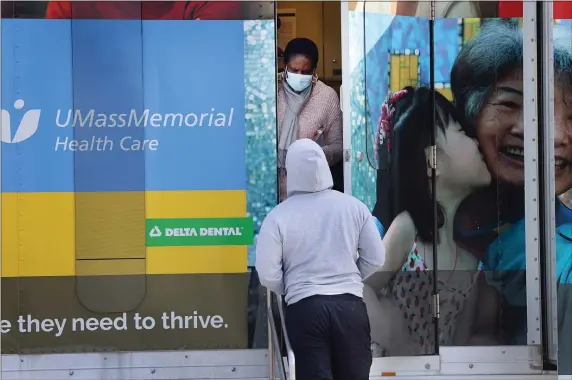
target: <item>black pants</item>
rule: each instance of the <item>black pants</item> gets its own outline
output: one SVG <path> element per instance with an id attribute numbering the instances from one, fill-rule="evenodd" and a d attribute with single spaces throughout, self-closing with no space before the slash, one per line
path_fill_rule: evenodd
<path id="1" fill-rule="evenodd" d="M 306 298 L 286 307 L 286 320 L 287 330 L 295 356 L 296 372 L 296 380 L 368 380 L 372 362 L 370 328 L 366 307 L 362 299 L 352 295 L 345 294 L 328 296 L 319 295 Z"/>

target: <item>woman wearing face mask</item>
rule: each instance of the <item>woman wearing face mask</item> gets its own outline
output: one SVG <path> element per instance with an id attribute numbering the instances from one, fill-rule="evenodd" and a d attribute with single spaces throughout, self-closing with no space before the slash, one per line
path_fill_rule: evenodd
<path id="1" fill-rule="evenodd" d="M 278 161 L 279 181 L 279 196 L 280 202 L 286 198 L 286 178 L 285 159 L 288 148 L 296 139 L 307 138 L 314 140 L 322 147 L 330 167 L 341 161 L 342 153 L 342 116 L 338 97 L 334 90 L 319 80 L 316 73 L 318 58 L 318 48 L 314 42 L 306 38 L 297 38 L 290 41 L 284 49 L 284 55 L 285 71 L 278 76 Z"/>
<path id="2" fill-rule="evenodd" d="M 493 177 L 492 186 L 474 194 L 463 203 L 456 218 L 456 240 L 483 260 L 486 275 L 479 288 L 479 314 L 475 316 L 477 327 L 474 344 L 526 344 L 526 271 L 524 205 L 524 136 L 522 66 L 523 58 L 523 42 L 521 30 L 512 21 L 488 21 L 481 29 L 480 33 L 463 47 L 456 60 L 451 75 L 451 85 L 456 104 L 474 126 L 488 167 Z M 555 25 L 554 34 L 555 94 L 555 163 L 556 195 L 560 195 L 572 188 L 572 89 L 572 46 L 570 42 L 570 30 Z M 558 199 L 556 206 L 556 221 L 557 233 L 570 238 L 572 214 Z M 557 273 L 564 272 L 570 264 L 566 252 L 570 250 L 566 238 L 557 239 Z M 498 327 L 499 314 L 501 323 Z"/>

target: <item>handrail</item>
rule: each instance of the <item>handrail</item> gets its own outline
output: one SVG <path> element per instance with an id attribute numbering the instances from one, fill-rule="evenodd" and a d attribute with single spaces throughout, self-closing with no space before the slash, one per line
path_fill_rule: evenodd
<path id="1" fill-rule="evenodd" d="M 280 346 L 276 345 L 273 338 L 276 332 L 275 325 L 273 320 L 272 303 L 272 295 L 271 291 L 267 289 L 267 298 L 266 302 L 267 306 L 267 315 L 268 337 L 268 350 L 269 368 L 270 380 L 275 380 L 276 376 L 276 355 L 275 350 L 280 351 Z"/>
<path id="2" fill-rule="evenodd" d="M 294 353 L 291 346 L 286 329 L 282 297 L 276 293 L 280 322 L 280 326 L 282 330 L 286 347 L 288 366 L 288 376 L 286 376 L 286 372 L 280 348 L 280 344 L 274 319 L 274 313 L 272 307 L 272 292 L 267 289 L 267 312 L 269 336 L 268 338 L 269 352 L 269 362 L 270 376 L 271 380 L 274 380 L 276 375 L 276 359 L 278 359 L 278 368 L 280 371 L 280 377 L 286 379 L 295 380 L 295 360 Z"/>
<path id="3" fill-rule="evenodd" d="M 283 308 L 283 299 L 281 295 L 277 295 L 277 301 L 280 318 L 282 329 L 284 333 L 284 337 L 287 353 L 288 363 L 288 367 L 290 380 L 295 380 L 295 358 L 294 353 L 289 340 L 285 323 L 285 314 Z"/>
<path id="4" fill-rule="evenodd" d="M 272 365 L 271 374 L 271 380 L 275 380 L 275 373 L 276 369 L 275 364 L 278 363 L 278 368 L 279 372 L 280 380 L 288 380 L 285 369 L 283 361 L 282 355 L 279 349 L 277 350 L 269 350 L 269 357 L 271 361 Z M 268 318 L 269 325 L 269 329 L 272 335 L 272 341 L 274 348 L 279 348 L 280 344 L 274 320 L 273 318 Z"/>

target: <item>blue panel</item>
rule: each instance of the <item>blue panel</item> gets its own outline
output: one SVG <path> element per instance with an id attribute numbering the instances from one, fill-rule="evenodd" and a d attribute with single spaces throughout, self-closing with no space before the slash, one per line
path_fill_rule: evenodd
<path id="1" fill-rule="evenodd" d="M 244 26 L 242 21 L 203 21 L 199 22 L 177 21 L 146 21 L 143 28 L 144 42 L 143 56 L 144 68 L 144 90 L 146 107 L 157 113 L 208 114 L 214 109 L 214 114 L 223 113 L 227 116 L 227 123 L 220 127 L 208 126 L 210 116 L 206 116 L 204 126 L 192 126 L 153 128 L 146 128 L 146 139 L 158 139 L 160 147 L 157 151 L 146 155 L 146 178 L 148 190 L 177 190 L 181 189 L 204 190 L 219 190 L 246 189 L 244 104 Z M 231 124 L 229 125 L 231 110 L 233 110 Z M 195 118 L 190 117 L 191 124 Z"/>
<path id="2" fill-rule="evenodd" d="M 460 36 L 461 30 L 458 19 L 437 19 L 434 24 L 435 48 L 434 47 L 435 53 L 434 57 L 435 61 L 435 83 L 450 83 L 450 74 L 455 60 L 460 50 Z"/>
<path id="3" fill-rule="evenodd" d="M 9 142 L 15 137 L 18 128 L 34 128 L 34 123 L 20 123 L 27 111 L 41 110 L 37 131 L 28 139 L 15 143 L 2 143 L 2 192 L 33 191 L 73 191 L 73 155 L 64 153 L 54 153 L 54 143 L 57 137 L 64 138 L 72 138 L 72 129 L 56 128 L 56 110 L 60 108 L 67 109 L 72 106 L 71 22 L 67 21 L 2 19 L 2 109 L 10 115 L 10 133 L 5 122 L 2 127 L 4 136 L 10 135 Z M 24 107 L 18 110 L 13 107 L 17 99 L 24 100 Z"/>
<path id="4" fill-rule="evenodd" d="M 137 140 L 143 140 L 145 136 L 144 128 L 122 127 L 113 127 L 112 115 L 142 113 L 144 107 L 142 57 L 143 44 L 141 30 L 141 20 L 73 20 L 72 25 L 73 87 L 74 91 L 73 96 L 75 112 L 82 114 L 82 119 L 88 123 L 81 127 L 81 120 L 75 120 L 75 127 L 72 128 L 73 116 L 68 119 L 64 116 L 59 122 L 72 121 L 64 128 L 73 129 L 74 139 L 80 143 L 87 142 L 88 150 L 74 152 L 75 164 L 75 191 L 142 191 L 145 187 L 145 151 L 128 151 L 121 148 L 121 140 L 127 136 Z M 59 144 L 58 149 L 68 149 L 69 145 Z"/>
<path id="5" fill-rule="evenodd" d="M 246 189 L 245 145 L 244 28 L 243 21 L 168 21 L 90 20 L 4 20 L 2 38 L 2 82 L 3 118 L 12 122 L 3 124 L 2 191 L 106 191 Z M 155 140 L 143 150 L 133 150 L 133 141 Z M 226 125 L 215 127 L 218 112 L 227 116 Z M 39 111 L 39 126 L 35 132 L 34 118 Z"/>

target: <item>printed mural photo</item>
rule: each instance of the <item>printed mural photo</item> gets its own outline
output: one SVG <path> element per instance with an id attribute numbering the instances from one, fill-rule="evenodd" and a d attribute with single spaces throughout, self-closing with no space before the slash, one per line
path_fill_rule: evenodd
<path id="1" fill-rule="evenodd" d="M 524 183 L 523 56 L 522 18 L 489 18 L 499 16 L 478 2 L 438 2 L 434 27 L 434 56 L 429 51 L 430 22 L 421 2 L 395 3 L 357 3 L 350 14 L 351 83 L 350 87 L 352 147 L 360 155 L 352 163 L 352 193 L 371 207 L 380 224 L 388 254 L 385 266 L 366 282 L 364 293 L 370 319 L 374 357 L 434 354 L 437 342 L 442 346 L 527 345 L 527 327 Z M 561 284 L 559 288 L 560 373 L 570 373 L 572 360 L 565 335 L 568 328 L 565 306 L 569 301 L 565 295 L 572 268 L 572 256 L 566 251 L 572 236 L 567 228 L 572 216 L 566 201 L 572 185 L 571 152 L 572 125 L 571 120 L 572 24 L 569 20 L 554 20 L 556 193 L 557 243 L 557 275 Z M 430 58 L 434 60 L 435 104 L 435 130 L 432 125 L 433 113 L 430 90 Z M 433 298 L 434 284 L 439 294 L 439 326 L 435 326 Z M 435 218 L 433 212 L 433 190 L 438 204 Z M 435 181 L 431 183 L 433 161 L 436 165 Z M 438 248 L 437 258 L 433 253 L 434 242 Z"/>

